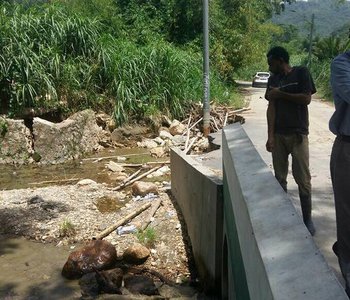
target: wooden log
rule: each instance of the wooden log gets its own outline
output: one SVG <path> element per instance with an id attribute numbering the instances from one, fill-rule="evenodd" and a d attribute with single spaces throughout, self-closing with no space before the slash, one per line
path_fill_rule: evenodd
<path id="1" fill-rule="evenodd" d="M 148 216 L 142 225 L 141 228 L 142 231 L 146 229 L 151 222 L 153 217 L 160 206 L 162 202 L 162 199 L 158 199 L 154 204 L 151 211 L 150 212 Z"/>
<path id="2" fill-rule="evenodd" d="M 151 206 L 151 203 L 149 202 L 145 204 L 132 213 L 126 216 L 113 225 L 109 227 L 103 231 L 95 237 L 93 238 L 100 240 L 107 236 L 119 227 L 125 224 L 138 215 L 147 209 Z"/>

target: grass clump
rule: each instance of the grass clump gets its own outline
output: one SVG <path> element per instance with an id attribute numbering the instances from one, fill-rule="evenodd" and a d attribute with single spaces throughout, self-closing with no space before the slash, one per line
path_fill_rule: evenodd
<path id="1" fill-rule="evenodd" d="M 149 227 L 144 230 L 139 230 L 136 234 L 136 236 L 140 243 L 149 248 L 154 247 L 157 237 L 155 229 L 153 227 Z"/>
<path id="2" fill-rule="evenodd" d="M 60 225 L 59 231 L 60 237 L 67 237 L 74 236 L 76 234 L 76 230 L 74 224 L 72 223 L 67 219 L 65 219 Z"/>

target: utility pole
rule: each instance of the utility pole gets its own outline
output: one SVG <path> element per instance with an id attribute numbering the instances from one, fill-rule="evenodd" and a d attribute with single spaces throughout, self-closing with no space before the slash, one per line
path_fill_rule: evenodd
<path id="1" fill-rule="evenodd" d="M 312 14 L 312 18 L 311 23 L 309 39 L 309 46 L 308 61 L 308 65 L 307 65 L 310 70 L 311 67 L 312 50 L 313 33 L 314 29 L 314 22 L 315 16 L 316 15 Z"/>
<path id="2" fill-rule="evenodd" d="M 210 132 L 210 82 L 209 59 L 209 0 L 203 0 L 203 35 L 204 39 L 203 60 L 203 81 L 204 87 L 203 110 L 203 133 L 206 138 Z"/>

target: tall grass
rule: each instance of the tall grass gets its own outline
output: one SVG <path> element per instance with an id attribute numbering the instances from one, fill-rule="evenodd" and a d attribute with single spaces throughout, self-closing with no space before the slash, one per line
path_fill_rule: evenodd
<path id="1" fill-rule="evenodd" d="M 37 6 L 25 8 L 20 5 L 10 5 L 2 4 L 0 10 L 0 81 L 5 83 L 1 89 L 6 89 L 12 114 L 19 114 L 25 107 L 40 107 L 54 109 L 62 107 L 71 111 L 87 108 L 112 112 L 118 124 L 128 121 L 130 117 L 137 119 L 154 112 L 161 112 L 177 117 L 181 117 L 191 102 L 202 99 L 202 59 L 200 54 L 179 48 L 162 40 L 141 46 L 130 40 L 111 34 L 105 23 L 100 20 L 70 12 L 62 6 L 55 5 Z M 212 77 L 212 98 L 226 102 L 232 99 L 232 91 L 223 84 L 214 73 Z"/>
<path id="2" fill-rule="evenodd" d="M 317 61 L 313 62 L 312 67 L 312 72 L 318 92 L 323 97 L 327 100 L 331 101 L 332 99 L 332 94 L 330 82 L 330 71 L 331 59 L 323 61 Z"/>

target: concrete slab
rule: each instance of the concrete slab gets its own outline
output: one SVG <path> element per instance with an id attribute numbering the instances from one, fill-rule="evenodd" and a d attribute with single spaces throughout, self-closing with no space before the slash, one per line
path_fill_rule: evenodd
<path id="1" fill-rule="evenodd" d="M 334 110 L 332 104 L 313 99 L 309 107 L 310 121 L 309 148 L 310 146 L 310 168 L 312 179 L 313 205 L 313 216 L 317 232 L 313 239 L 342 284 L 343 282 L 337 259 L 332 250 L 332 246 L 336 238 L 336 232 L 335 213 L 332 187 L 331 183 L 329 167 L 330 163 L 330 155 L 333 142 L 334 136 L 328 129 L 328 122 Z M 246 120 L 243 126 L 249 137 L 262 158 L 272 171 L 272 163 L 271 154 L 265 150 L 265 145 L 267 137 L 267 129 L 266 116 L 267 102 L 264 98 L 265 89 L 248 89 L 251 95 L 247 97 L 251 110 L 243 114 Z M 288 179 L 288 193 L 291 197 L 292 201 L 298 212 L 301 216 L 300 204 L 297 186 L 293 178 L 290 169 Z"/>
<path id="2" fill-rule="evenodd" d="M 225 170 L 224 175 L 224 219 L 231 210 L 235 216 L 225 226 L 230 228 L 225 230 L 231 249 L 235 244 L 234 240 L 238 238 L 239 249 L 237 254 L 237 247 L 229 253 L 234 260 L 233 270 L 242 260 L 249 294 L 244 290 L 236 290 L 236 299 L 313 299 L 317 300 L 340 299 L 347 299 L 344 290 L 329 267 L 297 213 L 290 199 L 280 186 L 267 166 L 260 157 L 242 127 L 238 124 L 229 126 L 224 129 L 223 156 Z M 233 237 L 229 232 L 237 232 Z"/>

